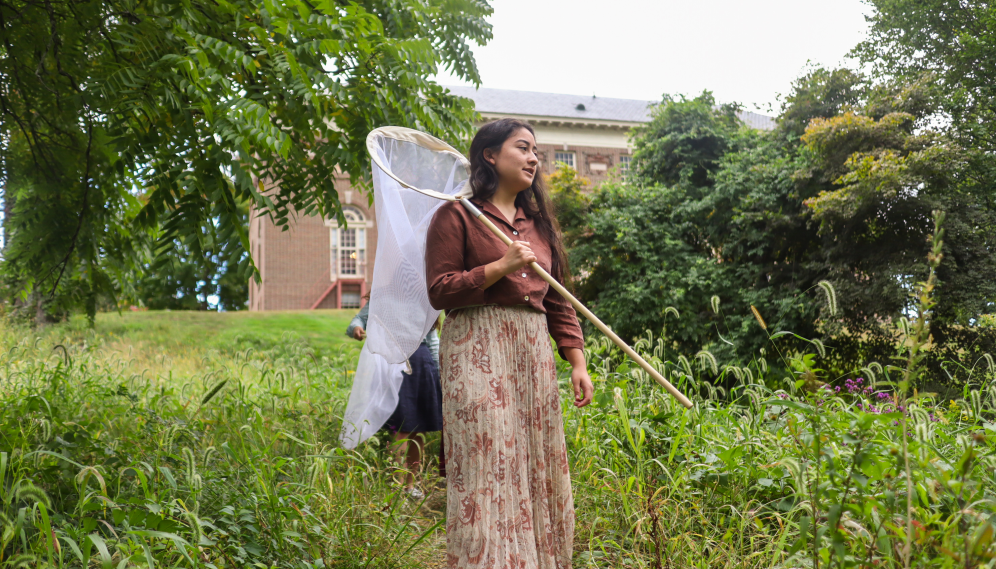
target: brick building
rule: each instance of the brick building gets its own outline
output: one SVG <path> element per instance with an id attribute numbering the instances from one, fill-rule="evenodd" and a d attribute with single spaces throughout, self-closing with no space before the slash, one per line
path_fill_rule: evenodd
<path id="1" fill-rule="evenodd" d="M 252 254 L 261 273 L 261 283 L 249 282 L 249 310 L 280 310 L 360 307 L 372 276 L 377 236 L 375 217 L 366 196 L 349 188 L 347 181 L 341 181 L 339 193 L 348 227 L 339 227 L 336 221 L 302 215 L 291 222 L 289 231 L 283 231 L 267 218 L 253 216 L 250 222 L 250 239 Z M 473 100 L 484 122 L 510 117 L 526 120 L 534 126 L 540 154 L 542 172 L 550 174 L 559 162 L 568 163 L 595 184 L 602 182 L 614 171 L 625 173 L 631 160 L 630 129 L 650 120 L 650 101 L 606 98 L 466 87 L 450 87 L 453 93 Z M 744 111 L 740 118 L 750 127 L 766 130 L 774 127 L 773 118 Z"/>

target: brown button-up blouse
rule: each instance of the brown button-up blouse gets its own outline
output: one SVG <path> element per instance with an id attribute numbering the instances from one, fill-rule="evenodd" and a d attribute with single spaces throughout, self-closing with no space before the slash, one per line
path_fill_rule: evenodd
<path id="1" fill-rule="evenodd" d="M 426 272 L 430 304 L 438 310 L 450 310 L 479 305 L 524 306 L 546 313 L 549 330 L 563 356 L 563 348 L 584 348 L 583 335 L 573 306 L 535 273 L 528 265 L 502 278 L 486 289 L 481 288 L 485 280 L 485 265 L 501 259 L 508 249 L 484 224 L 473 218 L 463 205 L 457 202 L 448 202 L 438 209 L 428 230 L 426 248 Z M 551 248 L 520 207 L 516 211 L 514 223 L 510 224 L 503 214 L 491 202 L 474 202 L 511 240 L 528 242 L 540 266 L 549 272 L 551 268 Z"/>

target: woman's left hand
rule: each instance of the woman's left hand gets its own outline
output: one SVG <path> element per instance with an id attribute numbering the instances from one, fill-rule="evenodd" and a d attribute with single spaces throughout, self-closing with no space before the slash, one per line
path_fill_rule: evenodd
<path id="1" fill-rule="evenodd" d="M 574 405 L 579 408 L 586 406 L 592 401 L 593 391 L 593 384 L 585 367 L 575 367 L 572 372 L 571 378 L 575 396 Z"/>

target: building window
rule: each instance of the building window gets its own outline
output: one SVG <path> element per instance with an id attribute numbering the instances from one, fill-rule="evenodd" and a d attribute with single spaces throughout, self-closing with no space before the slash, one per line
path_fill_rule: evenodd
<path id="1" fill-rule="evenodd" d="M 571 152 L 555 152 L 555 163 L 562 163 L 572 168 L 576 168 L 575 157 L 575 153 Z"/>
<path id="2" fill-rule="evenodd" d="M 629 174 L 632 156 L 628 155 L 621 155 L 619 158 L 619 172 L 625 177 Z"/>
<path id="3" fill-rule="evenodd" d="M 367 222 L 362 212 L 354 207 L 343 207 L 343 213 L 347 223 L 347 227 L 338 227 L 337 223 L 333 221 L 330 233 L 331 249 L 331 280 L 335 281 L 339 278 L 364 278 L 366 271 L 366 232 Z"/>

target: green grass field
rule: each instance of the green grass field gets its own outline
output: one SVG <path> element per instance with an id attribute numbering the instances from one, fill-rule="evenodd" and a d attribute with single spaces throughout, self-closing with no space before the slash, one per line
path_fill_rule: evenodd
<path id="1" fill-rule="evenodd" d="M 53 345 L 66 335 L 78 342 L 98 343 L 106 352 L 126 355 L 132 372 L 164 369 L 162 356 L 167 356 L 174 377 L 181 378 L 202 375 L 204 357 L 229 358 L 250 350 L 271 352 L 293 346 L 306 349 L 316 357 L 358 353 L 362 344 L 346 336 L 345 331 L 356 310 L 247 312 L 143 311 L 98 314 L 92 329 L 84 316 L 77 316 L 67 323 L 50 326 L 38 331 L 39 337 Z"/>
<path id="2" fill-rule="evenodd" d="M 345 335 L 345 331 L 356 310 L 317 310 L 308 311 L 247 312 L 144 311 L 98 314 L 94 331 L 98 336 L 109 341 L 121 340 L 130 343 L 144 343 L 170 348 L 195 348 L 227 350 L 247 341 L 273 345 L 288 336 L 301 339 L 318 352 L 331 353 L 344 346 L 350 346 L 357 343 Z M 84 317 L 76 317 L 68 326 L 75 330 L 81 331 L 88 327 Z"/>

